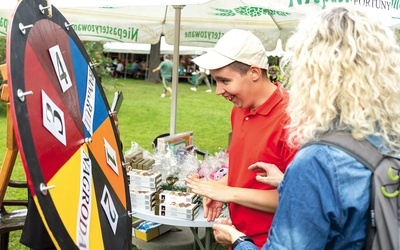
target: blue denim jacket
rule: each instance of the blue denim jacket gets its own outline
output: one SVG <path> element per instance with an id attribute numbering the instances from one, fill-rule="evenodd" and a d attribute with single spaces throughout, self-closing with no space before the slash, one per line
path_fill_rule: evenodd
<path id="1" fill-rule="evenodd" d="M 360 249 L 364 248 L 368 225 L 369 209 L 371 171 L 346 153 L 330 146 L 322 145 L 312 145 L 299 151 L 286 171 L 284 179 L 278 188 L 280 196 L 279 203 L 269 235 L 267 243 L 261 249 L 305 249 L 309 250 L 318 249 L 338 249 L 342 250 L 349 249 Z M 234 250 L 257 249 L 251 242 L 242 242 Z M 376 143 L 369 139 L 374 145 Z"/>

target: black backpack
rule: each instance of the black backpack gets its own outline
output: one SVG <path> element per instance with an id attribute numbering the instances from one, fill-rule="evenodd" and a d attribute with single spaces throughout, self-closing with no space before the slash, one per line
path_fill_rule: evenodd
<path id="1" fill-rule="evenodd" d="M 399 193 L 400 185 L 400 158 L 389 154 L 383 154 L 370 143 L 366 140 L 360 141 L 354 139 L 349 133 L 343 132 L 332 132 L 323 135 L 318 141 L 313 141 L 305 144 L 302 148 L 314 144 L 321 144 L 333 146 L 343 151 L 352 156 L 358 161 L 373 172 L 371 179 L 370 220 L 366 245 L 365 249 L 384 250 L 396 250 L 400 249 L 400 197 Z"/>

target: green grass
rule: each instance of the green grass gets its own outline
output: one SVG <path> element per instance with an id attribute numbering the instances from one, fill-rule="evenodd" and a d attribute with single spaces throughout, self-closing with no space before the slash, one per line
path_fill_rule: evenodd
<path id="1" fill-rule="evenodd" d="M 103 87 L 110 101 L 115 90 L 123 91 L 124 95 L 124 100 L 119 114 L 121 138 L 125 148 L 127 149 L 132 141 L 136 142 L 145 149 L 151 150 L 151 143 L 156 136 L 170 131 L 171 99 L 167 98 L 159 98 L 162 91 L 162 85 L 143 81 L 127 80 L 122 80 L 118 79 L 109 84 L 104 80 Z M 183 83 L 180 83 L 178 87 L 178 94 L 176 132 L 194 131 L 194 135 L 195 145 L 199 148 L 212 154 L 216 152 L 221 148 L 226 148 L 227 144 L 227 136 L 230 130 L 230 114 L 231 104 L 213 93 L 205 93 L 206 87 L 201 86 L 197 92 L 194 92 L 189 89 L 191 85 Z"/>
<path id="2" fill-rule="evenodd" d="M 111 103 L 115 91 L 122 91 L 124 95 L 124 99 L 118 116 L 120 134 L 124 147 L 124 152 L 129 148 L 132 142 L 136 142 L 144 149 L 153 153 L 151 143 L 156 136 L 170 131 L 171 99 L 167 98 L 159 98 L 163 88 L 161 84 L 150 83 L 142 80 L 122 79 L 104 79 L 102 85 L 108 99 Z M 177 133 L 188 131 L 193 131 L 195 144 L 198 148 L 211 154 L 215 153 L 222 149 L 226 149 L 230 130 L 230 111 L 233 105 L 226 101 L 221 97 L 215 95 L 215 86 L 213 86 L 213 93 L 205 93 L 206 87 L 203 85 L 199 87 L 197 93 L 190 90 L 191 85 L 184 83 L 179 83 L 178 92 L 176 130 Z M 0 157 L 4 157 L 6 132 L 6 119 L 5 104 L 0 102 L 0 132 L 1 136 L 0 143 Z M 28 249 L 19 243 L 20 231 L 10 233 L 10 249 L 21 250 Z M 19 157 L 18 157 L 12 176 L 12 180 L 25 180 L 24 170 Z M 7 189 L 6 199 L 26 198 L 26 192 L 18 192 L 11 189 Z M 214 244 L 212 249 L 227 249 Z"/>

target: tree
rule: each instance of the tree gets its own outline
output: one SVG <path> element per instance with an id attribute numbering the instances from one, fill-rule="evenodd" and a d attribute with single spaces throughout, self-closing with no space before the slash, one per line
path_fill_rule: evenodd
<path id="1" fill-rule="evenodd" d="M 87 53 L 89 56 L 91 62 L 95 65 L 94 69 L 95 69 L 99 77 L 104 77 L 108 76 L 108 71 L 107 73 L 106 67 L 108 63 L 111 63 L 111 59 L 105 57 L 103 53 L 103 46 L 104 42 L 103 42 L 84 41 L 83 44 Z"/>
<path id="2" fill-rule="evenodd" d="M 154 82 L 155 83 L 160 82 L 160 73 L 159 71 L 154 73 L 153 74 L 152 69 L 157 68 L 160 63 L 160 41 L 156 44 L 152 44 L 151 47 L 149 61 L 149 69 L 148 79 L 146 79 L 150 82 Z"/>

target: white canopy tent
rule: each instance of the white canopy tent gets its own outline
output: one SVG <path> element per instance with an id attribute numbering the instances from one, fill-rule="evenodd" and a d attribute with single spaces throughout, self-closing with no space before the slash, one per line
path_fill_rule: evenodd
<path id="1" fill-rule="evenodd" d="M 275 49 L 279 38 L 284 44 L 299 21 L 305 14 L 341 4 L 361 6 L 373 11 L 386 20 L 389 25 L 398 25 L 400 14 L 398 0 L 376 1 L 362 1 L 358 0 L 338 1 L 314 1 L 292 0 L 173 0 L 120 0 L 116 1 L 102 0 L 52 0 L 51 4 L 57 7 L 67 19 L 82 40 L 123 42 L 128 43 L 141 43 L 154 44 L 158 42 L 163 33 L 167 43 L 174 46 L 174 58 L 179 56 L 180 45 L 191 46 L 212 47 L 226 31 L 235 28 L 250 30 L 259 37 L 267 50 L 271 51 Z M 9 21 L 17 2 L 16 0 L 2 0 L 0 7 L 0 35 L 6 35 Z M 176 121 L 177 87 L 178 77 L 176 72 L 172 81 L 173 96 L 171 108 L 171 120 L 170 133 L 175 134 Z M 178 66 L 178 61 L 174 60 L 174 65 L 177 72 Z"/>
<path id="2" fill-rule="evenodd" d="M 57 7 L 70 22 L 82 40 L 156 44 L 163 33 L 165 35 L 167 44 L 175 45 L 174 31 L 179 30 L 179 45 L 207 47 L 212 47 L 225 32 L 232 28 L 239 28 L 253 31 L 263 42 L 267 50 L 273 50 L 279 37 L 284 43 L 299 21 L 305 14 L 342 4 L 361 6 L 371 10 L 382 18 L 387 19 L 388 23 L 395 25 L 399 23 L 400 17 L 399 5 L 397 0 L 378 1 L 362 1 L 358 0 L 340 1 L 318 1 L 288 0 L 166 0 L 120 0 L 111 2 L 104 0 L 51 0 L 51 4 Z M 10 17 L 17 3 L 17 0 L 2 0 L 0 6 L 0 35 L 5 35 Z M 178 30 L 175 25 L 178 20 Z M 179 18 L 175 15 L 179 12 Z"/>
<path id="3" fill-rule="evenodd" d="M 295 26 L 301 15 L 268 10 L 263 8 L 247 6 L 239 0 L 168 0 L 160 1 L 121 0 L 112 2 L 101 0 L 71 0 L 67 1 L 61 0 L 53 0 L 50 2 L 62 12 L 82 40 L 103 41 L 133 43 L 147 43 L 154 44 L 158 42 L 162 34 L 165 36 L 167 44 L 177 45 L 174 35 L 179 31 L 178 41 L 180 45 L 206 47 L 212 47 L 225 32 L 233 28 L 238 28 L 250 30 L 262 40 L 267 50 L 274 50 L 278 38 L 284 39 Z M 17 2 L 16 0 L 3 0 L 0 6 L 0 34 L 5 35 L 10 17 Z"/>
<path id="4" fill-rule="evenodd" d="M 112 42 L 108 42 L 103 45 L 104 52 L 119 53 L 123 53 L 142 54 L 149 54 L 150 52 L 151 45 L 149 44 L 135 43 L 130 43 Z"/>
<path id="5" fill-rule="evenodd" d="M 112 42 L 108 42 L 104 44 L 104 52 L 124 53 L 139 54 L 150 54 L 151 44 L 135 43 L 130 43 Z M 204 52 L 205 48 L 201 47 L 187 46 L 179 46 L 179 55 L 199 55 Z M 173 54 L 174 50 L 174 46 L 167 44 L 163 35 L 160 40 L 160 54 Z"/>
<path id="6" fill-rule="evenodd" d="M 67 1 L 61 0 L 52 0 L 51 4 L 58 8 L 66 18 L 82 40 L 107 41 L 130 43 L 147 43 L 154 44 L 158 42 L 163 33 L 167 43 L 174 46 L 173 57 L 178 58 L 180 45 L 191 46 L 212 47 L 224 33 L 232 28 L 238 28 L 250 30 L 262 40 L 267 50 L 273 50 L 278 38 L 287 36 L 301 15 L 293 15 L 247 6 L 239 0 L 151 0 L 147 1 L 135 0 L 121 0 L 112 2 L 103 0 L 71 0 Z M 9 21 L 16 4 L 16 0 L 3 0 L 0 6 L 0 35 L 6 35 Z M 173 76 L 172 83 L 173 95 L 171 104 L 171 116 L 170 133 L 174 134 L 176 130 L 177 90 L 178 76 L 177 72 Z M 174 69 L 178 70 L 178 60 L 174 60 Z M 281 26 L 278 28 L 275 20 L 279 20 Z"/>
<path id="7" fill-rule="evenodd" d="M 325 9 L 331 8 L 339 6 L 352 6 L 363 10 L 369 12 L 376 16 L 374 17 L 380 19 L 388 25 L 396 28 L 399 27 L 400 21 L 400 2 L 397 0 L 373 1 L 367 0 L 347 0 L 338 1 L 334 0 L 328 1 L 300 1 L 289 0 L 271 1 L 249 0 L 241 0 L 245 5 L 252 6 L 258 6 L 258 7 L 291 13 L 296 13 L 304 15 L 306 14 L 313 13 L 320 10 Z"/>

